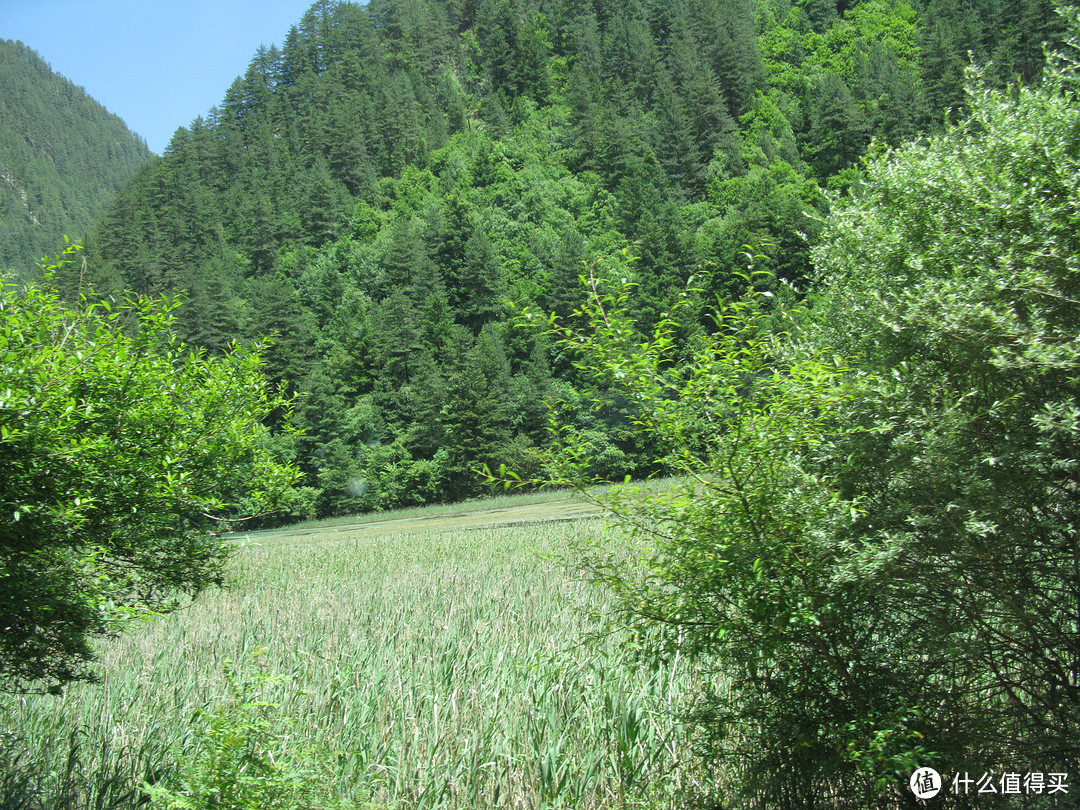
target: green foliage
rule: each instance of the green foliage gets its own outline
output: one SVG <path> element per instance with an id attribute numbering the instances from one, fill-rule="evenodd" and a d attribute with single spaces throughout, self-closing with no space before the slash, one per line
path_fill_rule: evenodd
<path id="1" fill-rule="evenodd" d="M 938 632 L 937 647 L 966 669 L 933 684 L 954 730 L 983 736 L 975 750 L 1031 760 L 1054 759 L 1075 769 L 1078 709 L 1075 682 L 1080 653 L 1076 609 L 1080 602 L 1072 483 L 1078 450 L 1075 332 L 1078 320 L 1077 273 L 1080 157 L 1076 12 L 1068 56 L 1054 59 L 1041 86 L 1006 94 L 975 85 L 970 91 L 971 116 L 938 137 L 870 164 L 864 189 L 835 213 L 817 260 L 829 271 L 828 298 L 821 301 L 822 320 L 843 319 L 849 330 L 822 329 L 824 335 L 849 356 L 862 356 L 880 377 L 873 399 L 850 417 L 879 428 L 872 438 L 837 449 L 846 461 L 837 466 L 842 493 L 862 503 L 868 517 L 853 529 L 865 551 L 852 559 L 853 568 L 868 581 L 902 581 L 896 597 Z M 986 733 L 970 708 L 944 696 L 960 682 L 979 698 L 973 704 L 996 715 L 992 732 Z M 849 239 L 848 228 L 860 229 L 862 239 Z"/>
<path id="2" fill-rule="evenodd" d="M 177 327 L 183 340 L 219 353 L 233 340 L 278 336 L 266 353 L 268 376 L 299 396 L 297 462 L 320 488 L 319 512 L 334 515 L 381 503 L 464 497 L 478 492 L 476 466 L 504 462 L 548 441 L 536 418 L 556 386 L 588 387 L 587 377 L 556 352 L 545 375 L 531 375 L 533 346 L 508 338 L 511 304 L 569 315 L 581 301 L 577 279 L 586 264 L 628 249 L 637 257 L 628 304 L 645 338 L 693 276 L 710 279 L 702 296 L 737 294 L 746 246 L 760 258 L 756 266 L 804 290 L 816 280 L 810 257 L 826 207 L 823 188 L 851 185 L 872 138 L 893 146 L 936 124 L 954 99 L 951 68 L 930 69 L 931 58 L 962 66 L 968 39 L 947 37 L 933 10 L 898 0 L 790 3 L 785 0 L 697 0 L 588 6 L 557 0 L 534 6 L 511 0 L 477 2 L 382 0 L 372 3 L 320 2 L 289 35 L 283 47 L 261 49 L 217 109 L 178 132 L 162 159 L 150 164 L 125 188 L 90 240 L 87 273 L 100 291 L 184 296 Z M 614 400 L 603 410 L 575 415 L 577 430 L 588 431 L 611 476 L 656 470 L 649 442 Z M 1039 31 L 1058 37 L 1043 18 L 1047 0 L 1011 0 L 990 11 L 1002 25 L 979 27 L 979 53 L 1014 65 Z M 418 468 L 425 486 L 389 499 L 352 495 L 363 459 L 375 444 L 408 455 L 385 469 Z M 363 432 L 353 431 L 349 417 L 363 403 L 373 411 Z M 941 0 L 943 17 L 974 15 Z M 709 326 L 702 319 L 681 325 L 686 334 Z"/>
<path id="3" fill-rule="evenodd" d="M 225 680 L 229 695 L 209 710 L 199 712 L 195 719 L 198 725 L 192 743 L 194 751 L 182 759 L 169 787 L 146 784 L 143 789 L 151 797 L 153 807 L 169 810 L 319 810 L 352 806 L 333 797 L 333 776 L 329 753 L 318 751 L 311 743 L 301 746 L 292 740 L 295 734 L 276 730 L 274 716 L 279 706 L 263 698 L 263 691 L 282 678 L 260 671 L 246 676 L 233 670 L 232 661 L 225 661 Z M 252 664 L 256 665 L 265 648 L 252 654 Z"/>
<path id="4" fill-rule="evenodd" d="M 144 142 L 76 85 L 54 72 L 34 51 L 19 42 L 0 40 L 0 168 L 0 272 L 16 271 L 19 276 L 29 277 L 41 258 L 56 249 L 65 234 L 73 239 L 87 236 L 95 220 L 102 215 L 120 188 L 152 157 Z"/>
<path id="5" fill-rule="evenodd" d="M 133 619 L 174 608 L 183 594 L 191 595 L 220 580 L 231 548 L 220 536 L 241 497 L 260 513 L 270 508 L 296 477 L 296 469 L 278 462 L 267 447 L 267 430 L 260 421 L 287 404 L 266 392 L 257 352 L 239 349 L 215 359 L 181 344 L 172 333 L 172 302 L 134 298 L 112 305 L 105 301 L 67 308 L 48 285 L 60 264 L 46 269 L 45 282 L 20 289 L 6 284 L 0 293 L 0 457 L 5 471 L 0 488 L 2 572 L 0 675 L 19 684 L 36 679 L 58 682 L 90 677 L 91 638 L 117 630 Z M 61 264 L 77 253 L 73 245 L 66 250 Z"/>
<path id="6" fill-rule="evenodd" d="M 855 584 L 832 579 L 839 552 L 833 536 L 859 513 L 855 505 L 838 497 L 832 481 L 812 471 L 809 462 L 839 431 L 834 417 L 857 395 L 850 369 L 826 348 L 785 361 L 789 333 L 779 328 L 771 294 L 753 293 L 718 307 L 713 328 L 678 346 L 679 319 L 694 316 L 698 298 L 691 289 L 644 343 L 626 312 L 627 288 L 596 277 L 590 281 L 590 299 L 580 312 L 589 321 L 587 330 L 550 323 L 562 346 L 575 351 L 579 368 L 597 372 L 605 385 L 622 391 L 633 404 L 638 423 L 666 449 L 668 465 L 682 476 L 673 491 L 633 506 L 634 498 L 615 498 L 612 508 L 649 536 L 650 544 L 637 555 L 591 556 L 588 565 L 591 576 L 613 588 L 628 624 L 645 633 L 651 652 L 662 659 L 681 654 L 703 657 L 716 674 L 692 712 L 734 792 L 767 795 L 784 808 L 809 785 L 828 779 L 850 791 L 855 768 L 821 736 L 857 719 L 863 688 L 841 663 L 848 645 L 862 649 L 868 668 L 884 648 L 866 649 L 865 637 L 848 637 L 837 619 L 854 614 L 872 622 L 873 593 Z M 593 463 L 587 438 L 562 431 L 568 448 L 548 461 L 555 480 L 568 484 L 590 474 Z"/>
<path id="7" fill-rule="evenodd" d="M 630 292 L 615 280 L 588 278 L 589 299 L 570 322 L 545 319 L 547 331 L 607 388 L 620 390 L 636 405 L 638 422 L 668 448 L 669 464 L 681 477 L 673 492 L 639 502 L 617 495 L 611 506 L 645 542 L 631 555 L 601 550 L 588 558 L 588 571 L 617 595 L 624 620 L 659 661 L 684 653 L 706 661 L 712 674 L 690 711 L 705 745 L 726 771 L 724 795 L 753 807 L 807 808 L 829 794 L 831 807 L 885 807 L 911 801 L 906 779 L 918 764 L 945 772 L 1032 767 L 1075 772 L 1080 765 L 1077 690 L 1080 643 L 1075 469 L 1080 455 L 1080 405 L 1076 353 L 1080 152 L 1079 17 L 1072 12 L 1071 51 L 1053 61 L 1042 84 L 1005 93 L 972 85 L 969 118 L 933 138 L 870 159 L 851 198 L 836 203 L 814 257 L 825 278 L 810 305 L 773 303 L 785 296 L 762 293 L 757 272 L 745 276 L 746 297 L 716 304 L 713 329 L 680 340 L 681 324 L 697 318 L 697 294 L 688 290 L 644 341 L 627 313 Z M 569 447 L 547 461 L 555 481 L 588 480 L 587 444 L 565 429 Z"/>

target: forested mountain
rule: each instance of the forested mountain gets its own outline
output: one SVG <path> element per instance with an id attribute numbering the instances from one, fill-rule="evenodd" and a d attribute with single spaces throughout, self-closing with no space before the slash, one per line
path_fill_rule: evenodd
<path id="1" fill-rule="evenodd" d="M 1039 74 L 1043 41 L 1055 42 L 1063 28 L 1048 0 L 863 0 L 651 0 L 572 2 L 565 0 L 373 0 L 365 6 L 319 0 L 278 47 L 260 50 L 217 108 L 177 133 L 163 157 L 145 165 L 101 219 L 88 248 L 98 292 L 180 293 L 189 299 L 180 312 L 182 337 L 215 353 L 234 340 L 279 335 L 266 357 L 268 374 L 298 395 L 294 420 L 305 434 L 281 442 L 309 473 L 304 512 L 324 514 L 467 496 L 479 487 L 473 469 L 484 463 L 528 469 L 528 448 L 547 441 L 544 400 L 558 394 L 563 420 L 587 437 L 597 475 L 649 472 L 655 455 L 636 431 L 622 401 L 592 410 L 569 363 L 533 334 L 511 326 L 515 306 L 571 314 L 589 263 L 614 264 L 638 285 L 630 305 L 644 328 L 656 321 L 693 276 L 707 296 L 724 295 L 750 265 L 802 286 L 814 279 L 809 256 L 830 189 L 842 190 L 857 179 L 855 165 L 874 139 L 890 145 L 937 127 L 960 109 L 968 52 L 999 84 Z"/>
<path id="2" fill-rule="evenodd" d="M 151 156 L 145 142 L 129 131 L 123 121 L 88 96 L 84 90 L 54 72 L 33 50 L 18 42 L 0 39 L 0 271 L 13 270 L 26 275 L 43 255 L 56 253 L 63 244 L 63 237 L 83 238 L 117 192 Z"/>

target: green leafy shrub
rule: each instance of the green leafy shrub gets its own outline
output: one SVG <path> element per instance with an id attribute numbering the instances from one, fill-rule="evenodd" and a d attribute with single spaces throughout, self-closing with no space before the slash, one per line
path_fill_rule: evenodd
<path id="1" fill-rule="evenodd" d="M 232 548 L 221 536 L 242 501 L 258 512 L 270 511 L 300 474 L 271 451 L 264 419 L 288 404 L 267 390 L 257 351 L 238 348 L 219 358 L 181 343 L 172 331 L 175 302 L 142 298 L 118 302 L 82 300 L 74 309 L 63 304 L 52 285 L 53 276 L 79 248 L 71 245 L 57 264 L 45 269 L 45 281 L 23 287 L 0 283 L 0 522 L 0 676 L 13 685 L 42 679 L 52 687 L 67 681 L 91 678 L 92 638 L 119 630 L 130 620 L 175 608 L 183 599 L 221 581 Z"/>
<path id="2" fill-rule="evenodd" d="M 632 552 L 597 548 L 586 566 L 618 596 L 624 621 L 660 660 L 687 653 L 712 668 L 691 708 L 704 751 L 725 769 L 725 797 L 755 808 L 890 808 L 914 801 L 906 781 L 918 764 L 952 771 L 1080 771 L 1080 559 L 1077 473 L 1080 468 L 1080 236 L 1079 15 L 1070 11 L 1073 51 L 1052 61 L 1041 86 L 1003 93 L 971 85 L 971 117 L 936 136 L 874 157 L 848 199 L 835 203 L 814 258 L 824 280 L 809 304 L 777 305 L 750 274 L 743 299 L 718 305 L 712 331 L 679 341 L 680 323 L 700 318 L 691 289 L 643 342 L 628 314 L 626 286 L 595 277 L 573 327 L 549 318 L 545 326 L 581 369 L 637 404 L 638 422 L 667 448 L 667 462 L 681 477 L 672 492 L 646 498 L 618 495 L 612 505 L 637 541 Z M 564 429 L 569 445 L 549 465 L 556 480 L 583 481 L 587 451 Z M 944 801 L 962 807 L 974 800 L 950 794 Z"/>
<path id="3" fill-rule="evenodd" d="M 176 775 L 169 786 L 143 785 L 155 808 L 166 810 L 318 810 L 348 807 L 333 795 L 333 770 L 329 755 L 310 742 L 297 738 L 296 730 L 278 713 L 276 704 L 263 699 L 260 693 L 281 677 L 263 672 L 242 676 L 226 661 L 225 675 L 228 692 L 225 698 L 210 709 L 198 713 L 196 720 L 199 725 L 190 753 L 181 761 Z M 255 661 L 264 650 L 252 656 Z"/>

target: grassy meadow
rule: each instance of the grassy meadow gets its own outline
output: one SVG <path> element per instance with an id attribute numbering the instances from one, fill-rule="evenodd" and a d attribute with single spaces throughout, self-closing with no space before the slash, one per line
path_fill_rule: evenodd
<path id="1" fill-rule="evenodd" d="M 561 562 L 575 545 L 608 530 L 597 515 L 564 519 L 580 506 L 560 497 L 479 508 L 470 528 L 460 509 L 388 519 L 387 514 L 360 523 L 241 535 L 232 587 L 204 594 L 194 604 L 163 619 L 154 619 L 102 645 L 101 683 L 71 687 L 61 696 L 0 696 L 0 792 L 6 807 L 99 808 L 146 806 L 138 784 L 167 779 L 179 761 L 193 759 L 205 742 L 206 715 L 221 715 L 230 691 L 225 673 L 228 660 L 260 711 L 271 750 L 318 752 L 338 797 L 362 808 L 672 807 L 677 779 L 707 778 L 699 769 L 672 767 L 689 759 L 689 740 L 671 713 L 691 686 L 691 675 L 679 659 L 649 670 L 633 662 L 629 647 L 603 633 L 604 591 L 576 580 Z M 532 517 L 518 519 L 517 507 L 529 507 Z"/>

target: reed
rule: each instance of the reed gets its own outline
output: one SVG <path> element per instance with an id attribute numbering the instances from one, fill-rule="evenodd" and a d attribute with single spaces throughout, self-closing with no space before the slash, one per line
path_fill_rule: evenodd
<path id="1" fill-rule="evenodd" d="M 606 594 L 575 579 L 556 561 L 576 543 L 604 529 L 597 519 L 496 528 L 415 533 L 277 533 L 242 549 L 234 562 L 235 582 L 171 616 L 145 624 L 102 646 L 102 682 L 68 689 L 62 697 L 4 696 L 1 700 L 0 798 L 8 808 L 134 808 L 148 800 L 136 788 L 144 781 L 166 780 L 198 744 L 199 713 L 223 698 L 226 660 L 238 662 L 240 679 L 253 652 L 265 648 L 257 667 L 280 676 L 260 683 L 277 739 L 319 747 L 332 761 L 337 795 L 366 808 L 506 808 L 666 806 L 675 800 L 674 765 L 689 758 L 686 735 L 673 717 L 693 678 L 679 662 L 648 670 L 630 660 L 616 637 L 600 638 Z"/>

